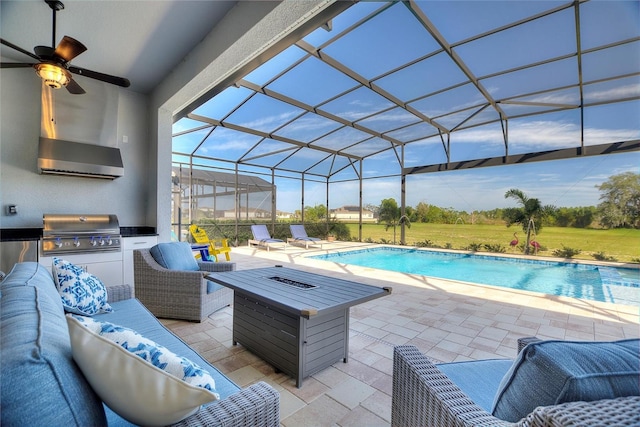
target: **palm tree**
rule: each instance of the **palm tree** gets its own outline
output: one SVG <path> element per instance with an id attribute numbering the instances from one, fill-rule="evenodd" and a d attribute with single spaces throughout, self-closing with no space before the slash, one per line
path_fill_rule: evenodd
<path id="1" fill-rule="evenodd" d="M 403 224 L 410 228 L 411 224 L 408 217 L 405 215 L 401 215 L 401 209 L 397 205 L 395 199 L 391 198 L 382 200 L 382 202 L 379 211 L 379 220 L 385 223 L 385 231 L 392 227 L 394 232 L 393 243 L 394 245 L 396 242 L 396 227 Z M 404 245 L 404 242 L 400 243 Z"/>
<path id="2" fill-rule="evenodd" d="M 538 233 L 542 227 L 543 219 L 551 213 L 556 208 L 550 205 L 543 206 L 538 198 L 529 198 L 525 193 L 518 189 L 512 188 L 505 193 L 505 198 L 510 198 L 515 200 L 521 206 L 517 208 L 506 208 L 503 212 L 503 218 L 509 227 L 513 224 L 520 224 L 526 234 L 526 240 L 524 250 L 524 254 L 529 254 L 532 228 L 531 225 L 536 226 Z"/>

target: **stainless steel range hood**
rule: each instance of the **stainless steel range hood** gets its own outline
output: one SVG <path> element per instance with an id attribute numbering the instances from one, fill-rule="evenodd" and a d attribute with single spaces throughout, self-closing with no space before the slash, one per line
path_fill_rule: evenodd
<path id="1" fill-rule="evenodd" d="M 41 174 L 49 174 L 68 175 L 106 179 L 114 179 L 124 175 L 124 169 L 121 154 L 118 148 L 81 143 L 40 137 L 38 161 L 38 167 Z"/>

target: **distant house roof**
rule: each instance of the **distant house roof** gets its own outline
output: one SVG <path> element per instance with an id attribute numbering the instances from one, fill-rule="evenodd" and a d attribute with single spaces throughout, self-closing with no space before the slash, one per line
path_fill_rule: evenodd
<path id="1" fill-rule="evenodd" d="M 340 208 L 329 210 L 332 212 L 359 212 L 360 210 L 359 206 L 351 205 L 345 205 L 347 206 L 338 207 Z M 372 212 L 368 210 L 364 208 L 363 207 L 362 212 Z"/>
<path id="2" fill-rule="evenodd" d="M 184 180 L 188 183 L 190 171 L 191 173 L 191 179 L 196 181 L 195 184 L 201 184 L 204 182 L 215 184 L 217 186 L 235 188 L 236 182 L 236 174 L 216 171 L 184 167 L 174 167 L 172 169 L 172 178 L 176 184 Z M 259 177 L 252 175 L 246 175 L 238 174 L 237 179 L 237 183 L 241 190 L 252 192 L 269 191 L 275 186 L 269 182 Z"/>

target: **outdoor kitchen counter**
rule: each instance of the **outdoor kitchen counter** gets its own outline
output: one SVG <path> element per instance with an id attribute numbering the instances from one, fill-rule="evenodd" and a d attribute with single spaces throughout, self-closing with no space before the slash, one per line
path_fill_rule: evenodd
<path id="1" fill-rule="evenodd" d="M 301 387 L 303 379 L 341 360 L 348 363 L 349 310 L 352 306 L 391 294 L 391 287 L 383 288 L 288 268 L 273 267 L 207 274 L 207 279 L 234 290 L 233 321 L 233 344 L 240 343 L 281 371 L 295 377 L 297 387 Z"/>
<path id="2" fill-rule="evenodd" d="M 0 241 L 16 241 L 35 240 L 39 240 L 42 236 L 42 228 L 2 228 L 0 231 Z"/>
<path id="3" fill-rule="evenodd" d="M 152 236 L 157 236 L 157 233 L 155 227 L 143 226 L 137 226 L 133 227 L 120 227 L 120 233 L 123 238 L 129 237 Z"/>

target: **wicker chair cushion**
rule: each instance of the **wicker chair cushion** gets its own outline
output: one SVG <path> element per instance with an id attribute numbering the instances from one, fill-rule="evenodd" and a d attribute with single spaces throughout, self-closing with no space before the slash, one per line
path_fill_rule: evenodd
<path id="1" fill-rule="evenodd" d="M 0 378 L 1 388 L 1 426 L 96 426 L 107 425 L 102 402 L 92 389 L 73 360 L 70 340 L 60 296 L 47 269 L 36 262 L 18 263 L 0 286 L 3 295 L 0 301 L 0 335 L 1 339 L 0 358 L 2 365 Z"/>
<path id="2" fill-rule="evenodd" d="M 632 339 L 613 342 L 591 342 L 545 341 L 530 344 L 523 349 L 502 381 L 494 403 L 492 412 L 494 416 L 507 421 L 516 422 L 531 412 L 538 406 L 546 406 L 575 401 L 591 401 L 628 396 L 640 395 L 640 340 Z"/>
<path id="3" fill-rule="evenodd" d="M 192 252 L 190 245 L 186 242 L 169 242 L 167 243 L 159 243 L 150 249 L 150 253 L 159 265 L 171 270 L 188 271 L 199 271 L 199 266 Z"/>
<path id="4" fill-rule="evenodd" d="M 502 379 L 513 364 L 513 360 L 499 359 L 490 359 L 488 360 L 470 361 L 439 364 L 435 366 L 442 372 L 454 383 L 475 403 L 490 413 L 494 398 L 500 385 Z"/>
<path id="5" fill-rule="evenodd" d="M 197 412 L 203 404 L 219 399 L 219 395 L 215 391 L 215 382 L 209 374 L 196 364 L 130 329 L 109 323 L 96 321 L 88 317 L 68 315 L 67 319 L 73 352 L 73 357 L 94 389 L 107 405 L 128 421 L 140 425 L 161 426 L 177 422 Z"/>

